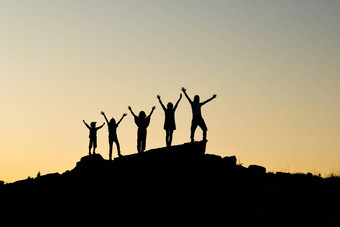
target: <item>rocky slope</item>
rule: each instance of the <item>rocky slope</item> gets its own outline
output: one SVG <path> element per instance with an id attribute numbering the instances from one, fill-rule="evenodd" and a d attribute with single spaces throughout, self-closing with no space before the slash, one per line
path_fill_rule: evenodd
<path id="1" fill-rule="evenodd" d="M 161 226 L 205 224 L 211 226 L 232 224 L 309 224 L 332 225 L 340 223 L 339 212 L 340 192 L 340 180 L 336 178 L 330 178 L 326 179 L 309 174 L 267 173 L 264 167 L 253 165 L 246 168 L 236 164 L 236 156 L 222 157 L 210 154 L 205 154 L 205 142 L 195 142 L 197 143 L 151 150 L 139 155 L 131 155 L 116 159 L 112 161 L 104 160 L 99 154 L 82 157 L 73 169 L 62 174 L 57 173 L 40 176 L 0 186 L 0 195 L 3 220 L 7 219 L 13 224 L 34 224 L 56 226 L 87 224 L 106 225 L 125 225 L 148 224 Z"/>

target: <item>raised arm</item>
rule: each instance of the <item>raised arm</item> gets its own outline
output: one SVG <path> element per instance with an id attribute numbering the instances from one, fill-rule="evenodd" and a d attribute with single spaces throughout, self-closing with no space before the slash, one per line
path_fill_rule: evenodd
<path id="1" fill-rule="evenodd" d="M 105 124 L 105 121 L 102 125 L 96 128 L 97 130 L 102 128 Z"/>
<path id="2" fill-rule="evenodd" d="M 107 123 L 108 125 L 109 123 L 109 122 L 104 112 L 102 110 L 101 113 L 104 117 Z"/>
<path id="3" fill-rule="evenodd" d="M 137 117 L 132 110 L 130 106 L 128 106 L 128 108 L 133 116 L 136 117 Z"/>
<path id="4" fill-rule="evenodd" d="M 151 111 L 149 115 L 148 116 L 148 117 L 152 117 L 150 116 L 152 115 L 154 110 L 155 110 L 155 108 L 157 107 L 153 106 Z"/>
<path id="5" fill-rule="evenodd" d="M 182 89 L 182 90 L 184 94 L 190 103 L 192 103 L 192 101 L 188 95 L 187 96 L 186 90 L 183 86 Z"/>
<path id="6" fill-rule="evenodd" d="M 165 107 L 161 100 L 161 98 L 158 94 L 157 97 L 164 111 L 167 109 Z"/>
<path id="7" fill-rule="evenodd" d="M 180 94 L 180 97 L 176 103 L 174 107 L 174 110 L 176 110 L 176 108 L 177 108 L 180 101 L 182 97 L 182 94 Z"/>
<path id="8" fill-rule="evenodd" d="M 215 93 L 211 98 L 201 103 L 201 105 L 203 105 L 209 102 L 215 98 L 217 97 Z"/>
<path id="9" fill-rule="evenodd" d="M 118 128 L 118 126 L 125 116 L 127 116 L 127 114 L 125 112 L 119 121 L 118 120 L 117 126 Z"/>
<path id="10" fill-rule="evenodd" d="M 85 121 L 84 119 L 83 122 L 86 126 L 89 130 L 90 128 L 90 127 Z"/>

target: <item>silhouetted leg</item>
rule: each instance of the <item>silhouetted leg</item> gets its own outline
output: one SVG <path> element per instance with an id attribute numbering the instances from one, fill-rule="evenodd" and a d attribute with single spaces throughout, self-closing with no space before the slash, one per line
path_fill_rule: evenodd
<path id="1" fill-rule="evenodd" d="M 118 156 L 121 157 L 122 155 L 121 154 L 119 141 L 117 140 L 114 142 L 116 143 Z"/>
<path id="2" fill-rule="evenodd" d="M 92 141 L 90 138 L 89 147 L 89 155 L 91 155 Z"/>
<path id="3" fill-rule="evenodd" d="M 145 128 L 144 130 L 141 130 L 141 135 L 140 133 L 141 141 L 141 152 L 145 151 L 146 145 L 147 132 Z"/>
<path id="4" fill-rule="evenodd" d="M 96 137 L 93 141 L 93 154 L 95 154 L 95 150 L 97 147 L 97 139 Z"/>
<path id="5" fill-rule="evenodd" d="M 109 160 L 112 160 L 112 151 L 113 141 L 111 142 L 110 140 L 109 145 Z"/>
<path id="6" fill-rule="evenodd" d="M 173 130 L 170 130 L 169 133 L 169 139 L 168 137 L 169 146 L 171 146 L 172 142 L 173 134 Z"/>
<path id="7" fill-rule="evenodd" d="M 202 129 L 203 133 L 203 141 L 204 141 L 208 140 L 206 139 L 207 135 L 207 127 L 203 118 L 200 118 L 198 124 L 201 129 Z"/>
<path id="8" fill-rule="evenodd" d="M 195 129 L 191 129 L 191 137 L 190 135 L 191 142 L 194 142 L 194 136 L 196 128 Z"/>
<path id="9" fill-rule="evenodd" d="M 142 151 L 142 142 L 144 138 L 144 134 L 145 134 L 144 132 L 145 130 L 141 128 L 138 128 L 137 133 L 137 147 L 138 153 L 141 153 Z"/>
<path id="10" fill-rule="evenodd" d="M 168 146 L 168 131 L 166 129 L 166 138 L 165 136 L 166 140 L 166 146 Z"/>
<path id="11" fill-rule="evenodd" d="M 194 142 L 194 137 L 195 131 L 198 125 L 197 120 L 198 119 L 194 118 L 192 119 L 191 130 L 191 137 L 190 135 L 191 142 Z"/>
<path id="12" fill-rule="evenodd" d="M 207 134 L 207 130 L 203 130 L 203 140 L 206 141 L 207 139 L 206 140 Z"/>
<path id="13" fill-rule="evenodd" d="M 143 139 L 142 143 L 141 146 L 142 144 L 141 150 L 142 148 L 142 152 L 144 152 L 146 147 L 146 139 L 147 138 Z"/>
<path id="14" fill-rule="evenodd" d="M 170 137 L 170 131 L 168 130 L 166 130 L 166 146 L 169 147 L 170 145 L 170 141 L 169 143 Z"/>
<path id="15" fill-rule="evenodd" d="M 137 138 L 137 150 L 139 154 L 141 151 L 141 139 L 139 138 Z"/>

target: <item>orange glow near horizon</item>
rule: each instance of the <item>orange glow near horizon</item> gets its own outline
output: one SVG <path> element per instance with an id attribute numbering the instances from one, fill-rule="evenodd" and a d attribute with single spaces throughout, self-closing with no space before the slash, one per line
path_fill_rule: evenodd
<path id="1" fill-rule="evenodd" d="M 311 172 L 317 174 L 340 173 L 340 55 L 340 28 L 338 24 L 340 4 L 309 1 L 269 3 L 260 0 L 230 2 L 210 1 L 188 2 L 177 1 L 163 2 L 116 1 L 112 2 L 42 2 L 36 1 L 3 3 L 0 12 L 1 35 L 0 68 L 1 93 L 0 100 L 2 105 L 0 139 L 1 143 L 0 160 L 0 180 L 10 182 L 51 172 L 62 172 L 72 169 L 81 157 L 88 154 L 88 130 L 81 121 L 96 121 L 100 124 L 105 121 L 99 111 L 105 111 L 109 119 L 113 116 L 117 121 L 124 112 L 129 114 L 121 123 L 117 132 L 123 154 L 136 153 L 137 128 L 127 108 L 129 104 L 137 114 L 141 110 L 149 113 L 152 106 L 156 106 L 148 131 L 147 149 L 165 146 L 164 115 L 156 97 L 160 94 L 164 103 L 177 101 L 183 86 L 191 97 L 198 93 L 203 101 L 216 93 L 218 97 L 201 108 L 208 127 L 207 153 L 223 156 L 235 155 L 243 165 L 257 164 L 266 167 L 268 171 Z M 191 108 L 187 100 L 183 97 L 176 112 L 176 123 L 177 129 L 174 133 L 173 145 L 190 141 Z M 98 145 L 97 152 L 108 159 L 107 125 L 98 131 Z M 201 140 L 202 130 L 197 129 L 196 138 Z M 113 156 L 118 156 L 114 145 Z"/>

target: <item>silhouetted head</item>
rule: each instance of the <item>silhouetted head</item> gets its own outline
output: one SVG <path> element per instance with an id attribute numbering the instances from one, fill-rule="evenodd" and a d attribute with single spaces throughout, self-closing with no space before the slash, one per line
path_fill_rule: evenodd
<path id="1" fill-rule="evenodd" d="M 145 118 L 146 116 L 145 112 L 144 111 L 140 111 L 139 116 L 139 118 Z"/>
<path id="2" fill-rule="evenodd" d="M 90 124 L 92 128 L 95 128 L 96 126 L 96 122 L 91 122 Z"/>
<path id="3" fill-rule="evenodd" d="M 199 103 L 200 99 L 198 95 L 195 95 L 194 97 L 194 101 L 192 102 L 196 103 Z"/>
<path id="4" fill-rule="evenodd" d="M 111 125 L 115 125 L 116 123 L 115 119 L 113 118 L 111 118 L 109 124 Z"/>
<path id="5" fill-rule="evenodd" d="M 173 105 L 170 101 L 167 105 L 167 109 L 173 109 Z"/>

